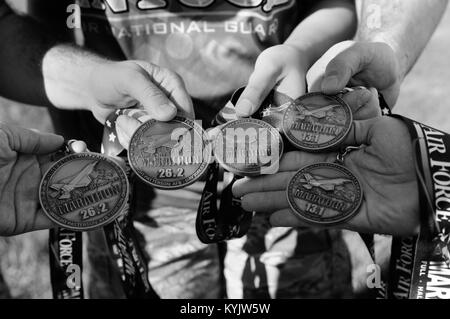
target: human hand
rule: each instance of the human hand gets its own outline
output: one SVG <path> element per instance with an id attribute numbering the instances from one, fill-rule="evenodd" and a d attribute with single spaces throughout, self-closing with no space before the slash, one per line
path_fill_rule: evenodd
<path id="1" fill-rule="evenodd" d="M 32 131 L 18 127 L 0 124 L 0 236 L 11 236 L 37 230 L 50 228 L 54 225 L 39 208 L 39 201 L 38 190 L 43 175 L 50 166 L 51 162 L 49 153 L 57 151 L 64 144 L 64 139 L 60 136 Z M 77 142 L 71 145 L 72 151 L 83 152 L 87 148 L 83 142 Z"/>
<path id="2" fill-rule="evenodd" d="M 256 62 L 254 71 L 250 77 L 247 85 L 236 104 L 236 112 L 239 117 L 246 117 L 250 116 L 258 110 L 264 100 L 275 87 L 277 91 L 285 94 L 293 99 L 300 97 L 306 92 L 306 75 L 309 63 L 304 52 L 290 45 L 284 44 L 271 47 L 262 52 L 259 56 Z"/>
<path id="3" fill-rule="evenodd" d="M 358 178 L 362 185 L 364 194 L 363 202 L 357 214 L 352 219 L 334 227 L 347 229 L 364 233 L 377 233 L 403 236 L 417 233 L 419 226 L 419 213 L 418 190 L 414 162 L 414 156 L 411 139 L 406 126 L 400 120 L 389 117 L 381 117 L 362 121 L 355 121 L 345 143 L 347 145 L 362 145 L 361 149 L 351 152 L 345 159 L 345 166 Z M 243 179 L 235 183 L 233 190 L 235 196 L 242 199 L 242 204 L 245 210 L 269 214 L 271 224 L 276 227 L 312 227 L 303 221 L 291 210 L 286 197 L 286 188 L 288 183 L 298 170 L 306 166 L 320 162 L 335 162 L 337 153 L 319 154 L 313 154 L 296 151 L 285 154 L 280 163 L 280 168 L 278 174 Z"/>
<path id="4" fill-rule="evenodd" d="M 384 43 L 378 43 L 345 41 L 334 46 L 324 55 L 333 57 L 328 64 L 322 81 L 318 86 L 313 84 L 312 88 L 316 90 L 320 89 L 326 94 L 335 94 L 342 90 L 345 86 L 360 86 L 373 87 L 382 93 L 389 105 L 393 108 L 398 98 L 401 84 L 403 80 L 403 76 L 400 72 L 399 63 L 395 53 L 391 47 Z"/>
<path id="5" fill-rule="evenodd" d="M 128 108 L 138 105 L 148 112 L 151 117 L 157 120 L 164 121 L 171 120 L 179 112 L 183 113 L 188 116 L 194 117 L 194 112 L 192 102 L 181 78 L 175 73 L 169 70 L 147 62 L 139 61 L 107 62 L 104 61 L 96 63 L 90 72 L 87 88 L 90 102 L 92 101 L 89 107 L 97 120 L 103 124 L 108 116 L 114 109 L 121 108 Z"/>

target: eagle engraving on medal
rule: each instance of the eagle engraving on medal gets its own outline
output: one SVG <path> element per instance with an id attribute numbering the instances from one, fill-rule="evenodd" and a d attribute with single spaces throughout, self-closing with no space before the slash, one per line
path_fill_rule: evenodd
<path id="1" fill-rule="evenodd" d="M 206 134 L 200 125 L 189 119 L 182 117 L 177 117 L 168 122 L 161 122 L 154 120 L 148 121 L 141 125 L 131 138 L 128 155 L 130 166 L 138 177 L 145 182 L 153 187 L 162 189 L 173 190 L 185 187 L 193 183 L 202 177 L 208 166 L 210 159 L 210 148 Z"/>
<path id="2" fill-rule="evenodd" d="M 45 173 L 40 185 L 39 195 L 42 208 L 49 218 L 63 228 L 79 231 L 86 231 L 101 227 L 111 222 L 117 218 L 126 204 L 128 198 L 129 186 L 126 174 L 119 164 L 105 156 L 93 153 L 82 153 L 69 155 L 58 161 Z"/>
<path id="3" fill-rule="evenodd" d="M 329 150 L 339 145 L 345 138 L 350 131 L 353 119 L 351 109 L 343 100 L 338 97 L 325 95 L 321 93 L 311 93 L 303 96 L 291 103 L 284 113 L 283 120 L 283 130 L 286 137 L 294 146 L 303 151 L 316 152 Z"/>
<path id="4" fill-rule="evenodd" d="M 306 222 L 318 225 L 334 225 L 345 221 L 353 217 L 357 212 L 362 202 L 363 194 L 362 188 L 360 183 L 354 175 L 346 168 L 338 164 L 326 163 L 320 163 L 308 166 L 298 171 L 289 183 L 287 190 L 287 195 L 288 201 L 291 207 L 298 216 Z"/>

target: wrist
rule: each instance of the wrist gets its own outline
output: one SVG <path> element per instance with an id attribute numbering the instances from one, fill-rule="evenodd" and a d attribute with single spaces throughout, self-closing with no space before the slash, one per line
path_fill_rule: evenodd
<path id="1" fill-rule="evenodd" d="M 375 44 L 383 44 L 387 46 L 393 54 L 397 68 L 397 80 L 401 83 L 404 79 L 407 73 L 407 60 L 408 54 L 402 49 L 402 45 L 395 39 L 387 34 L 382 34 L 375 36 L 372 40 L 367 42 L 371 42 Z"/>
<path id="2" fill-rule="evenodd" d="M 95 55 L 73 46 L 69 45 L 59 45 L 48 51 L 44 58 L 42 67 L 46 92 L 49 100 L 57 109 L 72 110 L 90 110 L 91 106 L 94 101 L 93 86 L 95 84 L 93 76 L 95 72 L 96 67 L 105 60 Z"/>

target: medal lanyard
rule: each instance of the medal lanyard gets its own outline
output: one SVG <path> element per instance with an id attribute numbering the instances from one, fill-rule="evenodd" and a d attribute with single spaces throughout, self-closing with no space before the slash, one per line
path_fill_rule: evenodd
<path id="1" fill-rule="evenodd" d="M 52 290 L 54 299 L 84 299 L 82 276 L 83 265 L 82 260 L 82 233 L 58 227 L 50 230 L 48 243 L 49 247 L 49 253 L 50 275 Z M 70 152 L 67 141 L 63 146 L 61 150 L 52 156 L 51 160 L 56 161 L 71 153 Z"/>
<path id="2" fill-rule="evenodd" d="M 126 154 L 117 137 L 116 124 L 117 118 L 121 115 L 126 115 L 131 116 L 141 121 L 145 121 L 149 119 L 147 113 L 140 110 L 119 110 L 109 116 L 105 125 L 102 143 L 102 153 L 111 156 L 118 156 L 122 158 L 126 164 L 126 172 L 130 182 L 130 194 L 128 203 L 123 210 L 121 216 L 112 223 L 104 227 L 104 231 L 111 255 L 119 272 L 125 294 L 130 299 L 155 299 L 159 298 L 149 282 L 147 266 L 143 253 L 139 245 L 132 219 L 134 207 L 133 200 L 133 186 L 136 180 L 129 165 Z"/>
<path id="3" fill-rule="evenodd" d="M 401 116 L 395 116 L 406 124 L 412 137 L 415 154 L 416 168 L 419 187 L 421 222 L 420 233 L 416 236 L 401 238 L 394 238 L 392 250 L 390 268 L 391 276 L 389 284 L 389 297 L 403 299 L 407 298 L 416 299 L 450 299 L 450 203 L 446 189 L 450 176 L 448 172 L 450 168 L 448 161 L 450 157 L 450 135 Z"/>
<path id="4" fill-rule="evenodd" d="M 206 175 L 206 181 L 197 212 L 196 225 L 196 229 L 197 235 L 201 242 L 208 244 L 219 243 L 224 241 L 243 237 L 248 231 L 251 225 L 253 214 L 242 209 L 240 199 L 234 197 L 232 193 L 232 188 L 234 184 L 240 177 L 234 176 L 232 180 L 223 190 L 221 194 L 220 204 L 220 208 L 217 207 L 217 187 L 219 176 L 219 164 L 214 161 L 209 166 Z M 237 119 L 237 116 L 234 108 L 233 97 L 220 112 L 216 116 L 212 123 L 212 127 L 216 127 Z"/>

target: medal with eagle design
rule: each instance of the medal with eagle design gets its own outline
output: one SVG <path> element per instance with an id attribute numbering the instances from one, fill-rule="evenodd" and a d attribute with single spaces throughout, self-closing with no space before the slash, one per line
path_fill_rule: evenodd
<path id="1" fill-rule="evenodd" d="M 179 116 L 168 122 L 162 122 L 154 120 L 148 121 L 141 125 L 131 138 L 128 155 L 130 166 L 138 177 L 148 184 L 156 188 L 170 190 L 180 189 L 189 185 L 197 181 L 203 175 L 207 168 L 210 161 L 211 153 L 210 146 L 206 134 L 200 125 L 189 119 Z"/>
<path id="2" fill-rule="evenodd" d="M 319 163 L 302 168 L 296 173 L 289 183 L 287 190 L 287 198 L 290 205 L 299 218 L 312 225 L 325 226 L 332 226 L 343 222 L 353 217 L 357 212 L 362 202 L 363 196 L 362 186 L 355 176 L 346 168 L 341 165 L 333 163 Z"/>
<path id="3" fill-rule="evenodd" d="M 284 133 L 286 137 L 294 146 L 300 150 L 311 152 L 320 152 L 329 150 L 341 144 L 350 131 L 353 119 L 350 107 L 340 98 L 336 96 L 328 96 L 321 93 L 309 93 L 295 100 L 285 111 L 282 124 Z"/>
<path id="4" fill-rule="evenodd" d="M 61 227 L 77 231 L 86 231 L 102 227 L 116 219 L 126 204 L 128 198 L 129 186 L 126 174 L 119 164 L 104 155 L 93 153 L 80 153 L 69 155 L 56 162 L 44 175 L 40 185 L 39 196 L 41 205 L 47 216 Z"/>

